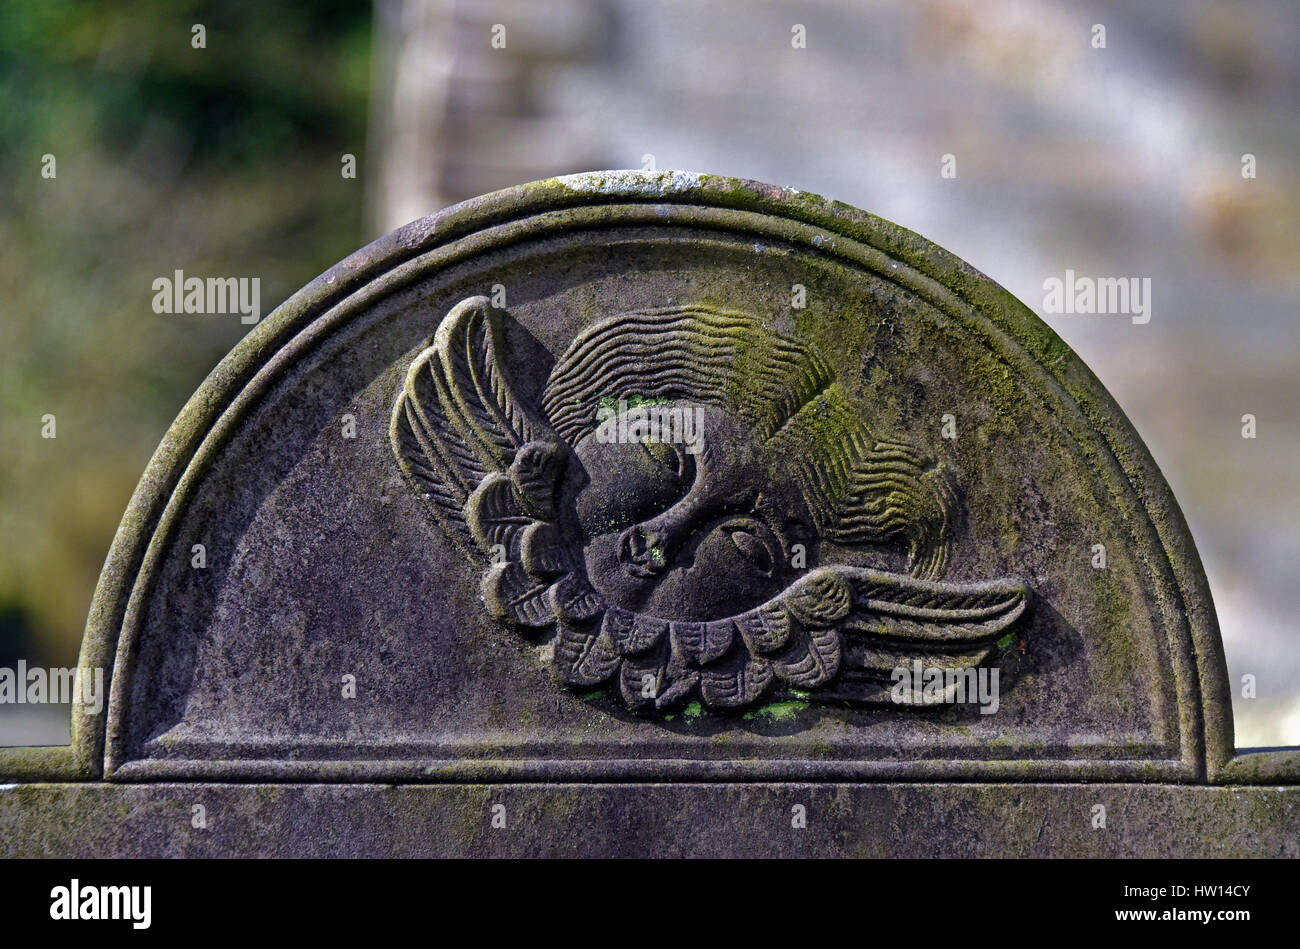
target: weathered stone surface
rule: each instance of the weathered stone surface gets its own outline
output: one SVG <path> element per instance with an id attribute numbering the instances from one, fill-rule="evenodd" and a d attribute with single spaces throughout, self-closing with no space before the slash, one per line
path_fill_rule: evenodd
<path id="1" fill-rule="evenodd" d="M 0 792 L 0 857 L 126 855 L 156 857 L 264 856 L 269 857 L 491 856 L 508 857 L 626 856 L 639 857 L 1165 857 L 1300 857 L 1300 788 L 1175 786 L 1155 784 L 697 784 L 328 785 L 110 784 L 32 785 Z M 204 806 L 208 825 L 201 832 L 191 825 L 194 805 Z M 1106 828 L 1092 826 L 1097 804 L 1107 808 Z M 807 826 L 792 826 L 795 805 L 802 806 Z M 491 818 L 499 805 L 505 824 L 494 828 Z"/>
<path id="2" fill-rule="evenodd" d="M 28 779 L 273 781 L 942 780 L 1199 782 L 1218 779 L 1295 783 L 1295 756 L 1232 763 L 1231 712 L 1213 607 L 1179 509 L 1140 440 L 1089 371 L 1039 319 L 990 280 L 916 235 L 867 214 L 788 189 L 708 176 L 616 172 L 550 180 L 477 199 L 394 232 L 317 279 L 256 328 L 214 372 L 168 433 L 129 507 L 94 601 L 81 662 L 113 670 L 108 715 L 77 717 L 71 749 L 0 754 L 0 773 Z M 999 673 L 994 701 L 956 701 L 951 684 L 934 708 L 896 702 L 893 670 L 915 666 Z M 779 795 L 780 791 L 716 788 L 661 792 L 691 814 L 718 794 Z M 1207 791 L 1184 804 L 1171 789 L 1167 814 L 1184 816 L 1225 796 Z M 613 808 L 632 799 L 588 783 L 555 794 L 597 794 Z M 429 789 L 420 806 L 432 809 L 472 792 Z M 51 807 L 102 793 L 51 788 Z M 336 815 L 357 792 L 318 789 Z M 934 807 L 955 814 L 967 792 L 947 789 Z M 853 801 L 914 790 L 837 790 Z M 1047 808 L 1077 793 L 1035 790 Z M 1219 829 L 1242 848 L 1227 811 Z"/>

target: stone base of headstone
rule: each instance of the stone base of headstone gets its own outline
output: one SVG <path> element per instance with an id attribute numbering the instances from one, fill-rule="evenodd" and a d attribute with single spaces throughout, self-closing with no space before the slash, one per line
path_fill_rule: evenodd
<path id="1" fill-rule="evenodd" d="M 28 784 L 0 791 L 0 857 L 384 857 L 526 856 L 693 857 L 1300 857 L 1300 787 L 1220 787 L 1129 784 L 1100 785 L 922 784 L 573 784 L 436 785 L 198 784 L 117 785 L 91 784 Z M 205 828 L 194 827 L 195 805 L 203 807 Z"/>

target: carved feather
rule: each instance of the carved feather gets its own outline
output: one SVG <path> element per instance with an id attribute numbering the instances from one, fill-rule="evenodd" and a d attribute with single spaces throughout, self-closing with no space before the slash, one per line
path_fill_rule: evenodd
<path id="1" fill-rule="evenodd" d="M 554 666 L 561 680 L 571 685 L 589 687 L 604 683 L 618 670 L 622 660 L 599 623 L 578 624 L 562 621 L 558 625 L 554 648 Z"/>
<path id="2" fill-rule="evenodd" d="M 1016 578 L 968 583 L 924 580 L 881 571 L 862 569 L 846 573 L 845 578 L 853 590 L 853 606 L 844 628 L 857 634 L 937 647 L 955 647 L 994 640 L 1025 613 L 1029 599 L 1028 586 Z"/>
<path id="3" fill-rule="evenodd" d="M 439 324 L 431 345 L 413 361 L 393 413 L 391 441 L 399 463 L 442 526 L 473 559 L 488 561 L 480 583 L 480 595 L 490 615 L 525 627 L 546 628 L 561 619 L 582 622 L 598 615 L 604 604 L 576 570 L 573 557 L 558 532 L 554 494 L 566 462 L 567 448 L 513 393 L 504 367 L 501 316 L 484 297 L 473 297 L 455 306 Z M 584 658 L 584 669 L 567 670 L 566 677 L 586 680 L 609 664 L 594 656 Z"/>
<path id="4" fill-rule="evenodd" d="M 715 663 L 693 646 L 691 636 L 713 624 L 671 624 L 674 655 L 703 659 L 699 681 L 701 699 L 708 705 L 721 708 L 737 707 L 756 700 L 776 680 L 798 689 L 822 689 L 848 677 L 887 677 L 890 670 L 920 660 L 926 665 L 949 669 L 970 668 L 986 660 L 1000 635 L 1023 617 L 1029 603 L 1029 588 L 1017 578 L 971 583 L 931 581 L 878 570 L 839 565 L 815 569 L 773 599 L 732 619 L 741 644 Z M 835 684 L 835 697 L 854 700 L 853 687 Z M 646 625 L 643 619 L 634 617 L 621 625 Z M 875 700 L 882 694 L 878 688 L 863 694 Z M 663 672 L 671 679 L 672 665 L 664 665 Z M 666 694 L 671 683 L 660 687 Z"/>
<path id="5" fill-rule="evenodd" d="M 710 707 L 726 709 L 737 708 L 756 702 L 775 681 L 770 664 L 765 660 L 753 657 L 746 649 L 735 649 L 729 660 L 717 663 L 701 671 L 700 678 L 700 690 L 702 702 Z"/>
<path id="6" fill-rule="evenodd" d="M 518 557 L 522 531 L 535 520 L 555 513 L 548 493 L 564 464 L 564 447 L 554 434 L 513 392 L 504 369 L 501 311 L 492 308 L 486 297 L 476 296 L 457 304 L 439 324 L 431 345 L 416 357 L 409 369 L 392 417 L 391 444 L 401 466 L 442 526 L 470 556 L 499 556 L 501 544 L 507 546 L 509 557 Z"/>
<path id="7" fill-rule="evenodd" d="M 549 583 L 532 578 L 518 562 L 491 564 L 483 575 L 479 589 L 485 605 L 492 616 L 528 627 L 543 627 L 555 622 L 555 617 L 548 597 Z"/>
<path id="8" fill-rule="evenodd" d="M 784 651 L 770 658 L 771 668 L 777 677 L 795 688 L 808 689 L 824 685 L 835 677 L 839 670 L 842 654 L 841 640 L 838 630 L 832 626 L 801 630 L 799 637 Z"/>

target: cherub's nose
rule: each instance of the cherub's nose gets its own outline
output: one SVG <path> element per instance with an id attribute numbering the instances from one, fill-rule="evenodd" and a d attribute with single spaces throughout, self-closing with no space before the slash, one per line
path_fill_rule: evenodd
<path id="1" fill-rule="evenodd" d="M 657 576 L 666 570 L 694 524 L 708 506 L 700 494 L 693 490 L 686 497 L 656 517 L 626 529 L 619 538 L 618 556 L 621 567 L 629 576 L 644 577 Z"/>

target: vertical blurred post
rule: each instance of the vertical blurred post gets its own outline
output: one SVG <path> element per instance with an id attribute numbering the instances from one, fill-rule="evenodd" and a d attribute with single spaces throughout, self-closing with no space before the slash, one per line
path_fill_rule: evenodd
<path id="1" fill-rule="evenodd" d="M 607 0 L 531 0 L 526 4 L 502 0 L 377 0 L 372 92 L 367 221 L 372 237 L 465 198 L 538 178 L 608 165 L 607 136 L 589 111 L 590 99 L 616 78 L 616 20 L 613 5 Z"/>
<path id="2" fill-rule="evenodd" d="M 369 169 L 366 225 L 371 238 L 444 205 L 438 148 L 441 141 L 455 56 L 453 33 L 455 0 L 376 0 L 373 54 L 371 123 L 368 145 Z"/>

